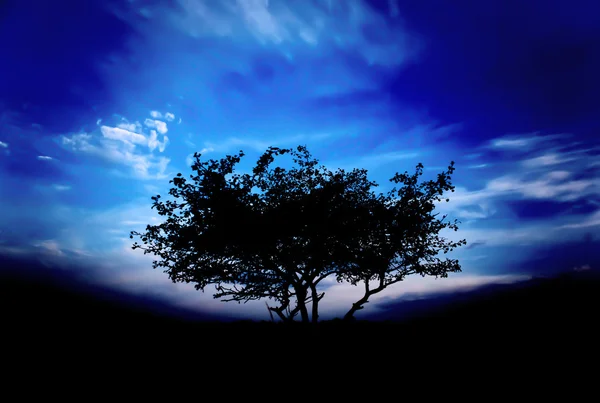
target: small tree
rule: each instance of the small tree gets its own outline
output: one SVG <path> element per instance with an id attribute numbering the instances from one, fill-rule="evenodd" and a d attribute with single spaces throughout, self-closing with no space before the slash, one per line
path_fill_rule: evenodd
<path id="1" fill-rule="evenodd" d="M 130 237 L 139 236 L 143 244 L 134 243 L 133 249 L 139 248 L 158 257 L 153 263 L 154 268 L 163 267 L 173 282 L 193 282 L 197 289 L 204 290 L 208 284 L 216 287 L 215 299 L 243 302 L 264 298 L 275 300 L 279 305 L 267 308 L 285 321 L 293 320 L 299 313 L 303 322 L 309 322 L 308 304 L 312 304 L 312 321 L 317 322 L 319 302 L 325 294 L 318 291 L 319 282 L 330 276 L 355 285 L 363 282 L 365 289 L 363 297 L 353 304 L 344 318 L 349 319 L 368 302 L 369 297 L 411 274 L 446 276 L 448 272 L 461 271 L 457 260 L 440 260 L 437 256 L 440 251 L 445 253 L 467 242 L 449 242 L 438 235 L 443 228 L 457 229 L 456 223 L 442 222 L 432 213 L 435 201 L 440 201 L 444 191 L 454 190 L 450 182 L 453 164 L 434 181 L 418 183 L 423 168 L 420 163 L 415 174 L 396 174 L 391 181 L 404 187 L 377 196 L 372 189 L 378 185 L 368 180 L 366 170 L 330 171 L 312 158 L 305 146 L 294 149 L 269 148 L 259 159 L 251 175 L 233 173 L 244 153 L 219 160 L 200 161 L 201 154 L 196 154 L 190 183 L 180 173 L 170 182 L 175 185 L 168 193 L 176 199 L 163 202 L 158 195 L 153 198 L 153 206 L 166 220 L 160 225 L 148 225 L 145 233 L 132 232 Z M 275 158 L 290 153 L 296 166 L 290 170 L 271 166 Z"/>

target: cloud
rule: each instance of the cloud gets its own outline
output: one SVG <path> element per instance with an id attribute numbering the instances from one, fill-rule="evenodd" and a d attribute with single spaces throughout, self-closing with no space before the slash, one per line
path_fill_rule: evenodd
<path id="1" fill-rule="evenodd" d="M 137 133 L 139 133 L 143 130 L 141 130 L 141 126 L 139 122 L 131 123 L 124 121 L 126 122 L 122 122 L 117 125 L 118 128 Z"/>
<path id="2" fill-rule="evenodd" d="M 492 140 L 489 144 L 503 148 L 520 146 L 514 151 L 533 151 L 534 155 L 513 154 L 513 159 L 503 165 L 505 172 L 495 177 L 489 178 L 482 188 L 475 190 L 470 190 L 463 186 L 456 186 L 455 192 L 449 195 L 450 203 L 438 203 L 438 209 L 445 213 L 452 213 L 467 219 L 481 219 L 486 218 L 498 211 L 498 207 L 506 200 L 545 200 L 555 202 L 570 202 L 580 200 L 591 200 L 600 196 L 600 175 L 592 173 L 581 175 L 582 170 L 590 168 L 590 163 L 596 159 L 595 148 L 576 143 L 563 142 L 567 135 L 549 135 L 547 136 L 526 136 L 521 139 L 503 137 Z"/>
<path id="3" fill-rule="evenodd" d="M 529 159 L 523 161 L 523 165 L 530 167 L 539 167 L 555 165 L 561 164 L 570 161 L 574 158 L 561 158 L 556 154 L 546 154 L 540 156 Z"/>
<path id="4" fill-rule="evenodd" d="M 169 140 L 167 136 L 164 136 L 163 142 L 159 141 L 158 142 L 158 137 L 156 131 L 151 129 L 150 136 L 148 139 L 148 146 L 150 150 L 151 151 L 152 151 L 158 147 L 160 153 L 164 151 Z"/>
<path id="5" fill-rule="evenodd" d="M 144 124 L 148 127 L 154 129 L 155 129 L 161 134 L 166 134 L 168 130 L 167 125 L 165 122 L 157 120 L 145 119 Z"/>
<path id="6" fill-rule="evenodd" d="M 173 121 L 175 119 L 175 115 L 173 113 L 169 112 L 163 113 L 154 110 L 150 112 L 150 116 L 154 119 L 163 119 L 163 118 L 169 122 Z"/>
<path id="7" fill-rule="evenodd" d="M 529 134 L 523 135 L 509 135 L 493 139 L 489 143 L 487 147 L 494 149 L 512 151 L 524 151 L 532 149 L 535 146 L 540 146 L 548 142 L 559 139 L 563 139 L 571 137 L 569 134 L 561 134 L 543 135 L 537 132 Z"/>
<path id="8" fill-rule="evenodd" d="M 482 286 L 493 284 L 507 284 L 527 280 L 531 276 L 521 275 L 480 275 L 450 274 L 448 278 L 438 279 L 433 277 L 409 276 L 404 280 L 389 287 L 369 299 L 370 303 L 365 306 L 365 311 L 372 313 L 378 311 L 380 303 L 384 307 L 393 300 L 423 298 L 444 293 L 466 292 Z M 341 314 L 348 310 L 353 302 L 357 301 L 365 293 L 362 286 L 353 286 L 347 283 L 330 282 L 331 286 L 325 289 L 325 296 L 322 303 L 324 317 Z M 373 282 L 373 287 L 377 286 Z"/>
<path id="9" fill-rule="evenodd" d="M 41 155 L 36 158 L 39 160 L 43 160 L 48 161 L 53 160 L 53 158 L 49 156 L 45 156 Z"/>
<path id="10" fill-rule="evenodd" d="M 142 145 L 146 145 L 148 143 L 148 139 L 143 135 L 119 127 L 115 127 L 101 126 L 101 132 L 103 136 L 110 139 L 117 140 L 127 143 Z"/>
<path id="11" fill-rule="evenodd" d="M 194 161 L 194 153 L 190 154 L 186 157 L 186 165 L 187 167 L 191 167 L 193 165 Z M 212 152 L 215 150 L 214 149 L 210 147 L 206 147 L 199 151 L 200 155 L 204 155 L 210 152 Z"/>
<path id="12" fill-rule="evenodd" d="M 151 130 L 149 134 L 144 134 L 140 123 L 131 124 L 127 122 L 122 122 L 115 127 L 104 125 L 100 127 L 101 137 L 94 136 L 90 133 L 81 133 L 68 136 L 62 136 L 62 144 L 75 152 L 80 152 L 99 157 L 106 161 L 116 164 L 126 165 L 131 168 L 136 177 L 143 179 L 161 179 L 167 177 L 166 170 L 170 159 L 165 157 L 157 157 L 153 153 L 157 148 L 159 152 L 164 152 L 169 140 L 167 136 L 163 136 L 163 140 L 159 142 L 157 131 Z M 136 132 L 127 129 L 134 129 L 140 132 Z M 148 151 L 144 151 L 144 147 L 148 147 Z"/>
<path id="13" fill-rule="evenodd" d="M 55 240 L 43 240 L 45 241 L 36 242 L 33 246 L 40 248 L 49 253 L 56 256 L 64 256 L 65 254 L 61 249 L 58 242 Z"/>
<path id="14" fill-rule="evenodd" d="M 573 267 L 573 270 L 577 272 L 586 271 L 590 270 L 591 268 L 592 267 L 588 264 L 583 264 L 585 265 Z"/>
<path id="15" fill-rule="evenodd" d="M 477 247 L 486 245 L 486 242 L 482 241 L 476 241 L 468 244 L 467 245 L 465 248 L 466 249 L 472 249 Z"/>
<path id="16" fill-rule="evenodd" d="M 146 20 L 182 31 L 193 38 L 204 38 L 222 39 L 242 45 L 254 41 L 262 46 L 276 49 L 291 59 L 318 49 L 322 51 L 338 51 L 358 53 L 367 63 L 388 66 L 397 66 L 415 57 L 420 50 L 420 41 L 401 26 L 399 20 L 391 22 L 374 10 L 365 1 L 339 2 L 312 0 L 297 3 L 280 0 L 249 0 L 243 1 L 225 0 L 216 4 L 209 0 L 176 0 L 177 7 L 166 7 L 161 4 L 139 6 L 135 3 L 131 4 L 132 9 L 120 14 L 123 19 L 143 30 L 142 23 Z"/>
<path id="17" fill-rule="evenodd" d="M 294 134 L 286 136 L 270 136 L 267 138 L 259 138 L 250 134 L 244 137 L 233 136 L 219 142 L 208 141 L 204 142 L 204 146 L 200 153 L 216 152 L 225 152 L 238 151 L 242 148 L 245 152 L 248 149 L 262 153 L 270 146 L 287 147 L 293 147 L 303 143 L 313 143 L 322 142 L 335 139 L 339 135 L 335 133 L 319 132 L 307 134 Z M 188 140 L 184 140 L 186 144 L 191 147 L 196 147 L 196 144 Z"/>
<path id="18" fill-rule="evenodd" d="M 582 219 L 580 218 L 575 222 L 570 223 L 559 226 L 559 229 L 576 229 L 587 228 L 591 227 L 600 226 L 600 210 L 593 213 Z"/>
<path id="19" fill-rule="evenodd" d="M 523 174 L 516 174 L 506 175 L 489 181 L 485 189 L 491 194 L 508 194 L 515 193 L 525 198 L 532 199 L 545 199 L 559 201 L 571 201 L 581 199 L 593 195 L 600 194 L 600 184 L 597 180 L 591 179 L 579 179 L 567 180 L 572 174 L 568 171 L 550 171 L 533 180 L 526 179 Z"/>
<path id="20" fill-rule="evenodd" d="M 62 144 L 71 146 L 73 150 L 77 151 L 88 152 L 93 152 L 97 148 L 89 143 L 92 138 L 92 135 L 87 133 L 81 133 L 79 134 L 75 134 L 70 137 L 62 136 Z"/>

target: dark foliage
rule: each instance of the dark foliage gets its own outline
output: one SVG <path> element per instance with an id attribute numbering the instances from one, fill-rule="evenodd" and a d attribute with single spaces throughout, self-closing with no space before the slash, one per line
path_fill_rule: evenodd
<path id="1" fill-rule="evenodd" d="M 386 194 L 373 192 L 377 184 L 369 180 L 365 169 L 330 171 L 311 156 L 305 146 L 294 149 L 269 148 L 258 160 L 251 174 L 237 174 L 234 168 L 245 154 L 227 156 L 220 160 L 202 161 L 198 153 L 188 181 L 180 172 L 171 182 L 170 200 L 163 201 L 160 195 L 153 197 L 153 206 L 166 221 L 158 225 L 148 225 L 144 233 L 132 232 L 131 237 L 140 237 L 142 244 L 136 242 L 133 247 L 155 255 L 154 268 L 163 268 L 173 282 L 193 282 L 199 291 L 212 284 L 216 287 L 215 298 L 240 302 L 264 298 L 274 300 L 279 305 L 268 308 L 284 321 L 293 320 L 299 314 L 303 322 L 310 322 L 308 304 L 312 306 L 312 321 L 317 323 L 319 302 L 325 294 L 319 291 L 319 284 L 328 277 L 365 287 L 363 296 L 351 306 L 344 319 L 351 320 L 373 295 L 413 274 L 446 277 L 448 273 L 461 271 L 456 259 L 440 259 L 439 254 L 449 252 L 467 241 L 452 242 L 439 235 L 445 229 L 458 230 L 457 222 L 445 222 L 434 214 L 435 203 L 442 201 L 444 192 L 454 191 L 450 178 L 454 168 L 453 163 L 434 180 L 419 182 L 424 166 L 418 163 L 415 174 L 397 173 L 389 180 L 397 185 Z M 291 170 L 274 165 L 275 159 L 285 155 L 292 156 L 294 166 Z"/>

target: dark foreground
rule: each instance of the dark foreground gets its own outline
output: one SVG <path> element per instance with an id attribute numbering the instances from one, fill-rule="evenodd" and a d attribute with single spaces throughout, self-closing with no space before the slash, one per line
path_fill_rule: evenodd
<path id="1" fill-rule="evenodd" d="M 430 368 L 440 365 L 451 367 L 456 371 L 465 366 L 473 368 L 494 367 L 497 372 L 507 364 L 513 371 L 531 368 L 596 366 L 600 342 L 599 332 L 600 282 L 596 275 L 577 273 L 551 279 L 538 279 L 523 285 L 480 294 L 469 300 L 447 305 L 419 318 L 401 321 L 359 321 L 352 323 L 329 321 L 313 325 L 286 325 L 268 322 L 244 322 L 222 323 L 210 320 L 198 321 L 170 316 L 166 313 L 159 315 L 111 299 L 94 297 L 46 282 L 3 277 L 1 290 L 3 364 L 11 369 L 11 374 L 21 378 L 30 376 L 59 377 L 67 370 L 70 376 L 85 377 L 94 374 L 122 379 L 144 375 L 146 381 L 165 377 L 196 376 L 196 371 L 261 377 L 299 367 L 357 371 L 356 376 L 382 368 Z"/>

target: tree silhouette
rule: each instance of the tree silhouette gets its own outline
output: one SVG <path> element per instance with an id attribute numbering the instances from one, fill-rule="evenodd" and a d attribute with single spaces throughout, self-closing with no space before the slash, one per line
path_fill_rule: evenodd
<path id="1" fill-rule="evenodd" d="M 444 223 L 445 215 L 439 220 L 433 210 L 445 191 L 454 191 L 450 178 L 454 168 L 454 162 L 434 180 L 418 183 L 424 169 L 420 163 L 413 174 L 396 174 L 390 181 L 403 187 L 395 187 L 386 194 L 373 192 L 377 183 L 368 180 L 366 169 L 331 171 L 317 162 L 303 145 L 293 149 L 269 148 L 258 160 L 251 174 L 237 174 L 234 169 L 245 153 L 214 160 L 202 161 L 201 154 L 196 153 L 189 182 L 180 173 L 169 182 L 175 186 L 168 192 L 174 199 L 162 201 L 160 195 L 152 197 L 153 206 L 166 221 L 158 225 L 148 225 L 144 234 L 132 230 L 131 237 L 140 237 L 142 244 L 135 242 L 133 247 L 155 255 L 154 268 L 162 267 L 173 282 L 194 283 L 196 288 L 203 291 L 208 284 L 216 286 L 214 297 L 227 301 L 245 302 L 264 298 L 276 301 L 278 305 L 267 308 L 284 321 L 292 321 L 299 314 L 303 322 L 317 321 L 319 304 L 325 293 L 319 291 L 319 284 L 331 275 L 338 281 L 364 286 L 364 295 L 351 306 L 344 318 L 349 320 L 366 304 L 371 296 L 412 274 L 446 277 L 447 273 L 461 271 L 456 259 L 441 260 L 438 256 L 466 243 L 466 240 L 452 242 L 438 235 L 445 227 L 457 231 L 457 221 Z M 288 169 L 273 165 L 275 158 L 286 154 L 292 155 L 294 166 Z M 309 303 L 313 309 L 309 316 Z"/>

